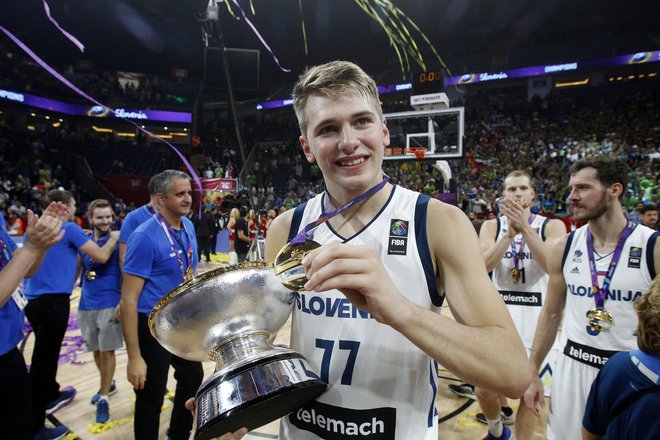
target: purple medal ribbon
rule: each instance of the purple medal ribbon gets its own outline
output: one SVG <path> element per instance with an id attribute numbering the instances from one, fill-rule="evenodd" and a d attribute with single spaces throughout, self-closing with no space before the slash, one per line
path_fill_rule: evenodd
<path id="1" fill-rule="evenodd" d="M 0 242 L 2 245 L 2 254 L 0 257 L 0 270 L 1 270 L 8 264 L 11 259 L 11 256 L 6 242 L 1 238 L 0 237 Z"/>
<path id="2" fill-rule="evenodd" d="M 173 237 L 181 248 L 181 250 L 185 250 L 183 242 L 177 233 L 161 214 L 159 211 L 154 216 L 162 227 L 168 239 L 172 251 L 176 256 L 179 264 L 182 277 L 184 281 L 187 281 L 186 273 L 188 270 L 192 271 L 193 262 L 192 259 L 192 245 L 189 239 L 189 243 L 188 250 L 186 254 L 187 266 L 184 266 L 184 262 L 179 255 L 179 253 L 174 244 Z M 184 223 L 181 221 L 182 232 L 187 235 Z"/>
<path id="3" fill-rule="evenodd" d="M 516 249 L 516 241 L 514 236 L 512 243 L 511 242 L 512 257 L 515 269 L 520 271 L 518 255 L 523 252 L 524 247 L 525 243 L 524 237 L 523 236 L 521 240 L 519 249 Z M 528 219 L 528 224 L 532 224 L 531 223 L 533 219 L 533 214 L 530 214 L 529 218 Z"/>
<path id="4" fill-rule="evenodd" d="M 333 217 L 344 211 L 352 206 L 365 200 L 383 188 L 389 180 L 388 176 L 384 176 L 382 181 L 362 194 L 358 196 L 334 210 L 322 213 L 316 221 L 308 224 L 293 238 L 289 244 L 293 247 L 304 244 L 307 239 L 313 239 L 313 231 L 322 224 L 328 221 Z M 325 195 L 328 196 L 327 190 Z"/>
<path id="5" fill-rule="evenodd" d="M 586 238 L 588 255 L 592 282 L 592 289 L 597 309 L 604 309 L 605 300 L 615 270 L 622 253 L 624 244 L 626 240 L 630 235 L 635 227 L 632 222 L 628 222 L 626 226 L 621 233 L 616 246 L 606 275 L 601 288 L 598 284 L 598 275 L 594 256 L 593 237 L 589 227 L 587 230 L 587 234 Z"/>

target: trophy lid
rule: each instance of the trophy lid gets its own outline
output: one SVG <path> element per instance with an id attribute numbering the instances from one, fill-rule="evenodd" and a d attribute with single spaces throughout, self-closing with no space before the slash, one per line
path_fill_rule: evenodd
<path id="1" fill-rule="evenodd" d="M 295 293 L 283 286 L 275 274 L 272 265 L 264 262 L 246 262 L 237 265 L 222 267 L 202 274 L 182 284 L 164 296 L 152 309 L 149 318 L 149 327 L 153 336 L 171 353 L 188 360 L 205 361 L 209 359 L 209 353 L 224 342 L 240 336 L 258 332 L 276 333 L 286 321 L 293 308 Z"/>

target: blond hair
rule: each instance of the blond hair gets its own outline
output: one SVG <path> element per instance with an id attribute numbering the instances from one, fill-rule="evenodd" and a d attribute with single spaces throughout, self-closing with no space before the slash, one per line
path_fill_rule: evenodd
<path id="1" fill-rule="evenodd" d="M 533 179 L 530 173 L 524 170 L 515 170 L 506 175 L 502 185 L 502 190 L 506 189 L 506 183 L 509 178 L 523 177 L 523 176 L 528 178 L 530 186 L 533 186 Z"/>
<path id="2" fill-rule="evenodd" d="M 94 210 L 100 208 L 110 208 L 112 215 L 113 219 L 116 217 L 111 205 L 108 200 L 104 199 L 96 199 L 89 203 L 87 212 L 87 216 L 88 218 L 92 218 L 93 216 Z"/>
<path id="3" fill-rule="evenodd" d="M 660 275 L 656 275 L 648 291 L 640 298 L 635 303 L 635 308 L 637 312 L 639 320 L 636 332 L 638 347 L 645 352 L 654 355 L 660 355 Z"/>
<path id="4" fill-rule="evenodd" d="M 356 92 L 365 97 L 374 108 L 380 119 L 384 118 L 379 98 L 378 89 L 375 81 L 358 66 L 352 62 L 336 60 L 322 65 L 313 66 L 307 69 L 300 75 L 293 89 L 292 94 L 294 109 L 302 136 L 306 136 L 307 122 L 305 115 L 305 110 L 308 98 L 312 95 L 318 95 L 328 97 L 336 95 L 348 95 Z"/>

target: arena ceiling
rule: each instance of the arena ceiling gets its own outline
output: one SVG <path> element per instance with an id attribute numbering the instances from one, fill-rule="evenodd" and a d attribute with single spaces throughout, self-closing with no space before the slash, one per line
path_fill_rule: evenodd
<path id="1" fill-rule="evenodd" d="M 657 1 L 501 0 L 229 0 L 235 19 L 221 2 L 219 12 L 227 47 L 261 49 L 261 74 L 282 81 L 290 81 L 307 65 L 339 58 L 357 61 L 383 82 L 400 80 L 411 72 L 422 71 L 423 67 L 409 56 L 409 63 L 390 43 L 388 32 L 396 32 L 396 27 L 406 24 L 410 33 L 397 48 L 401 54 L 415 45 L 428 70 L 440 68 L 442 59 L 454 74 L 497 68 L 513 68 L 525 63 L 562 62 L 562 57 L 579 57 L 592 52 L 595 57 L 659 48 L 660 44 Z M 47 0 L 54 19 L 87 46 L 83 55 L 47 19 L 42 0 L 5 1 L 0 6 L 0 24 L 15 34 L 48 62 L 57 66 L 72 64 L 78 59 L 90 59 L 97 68 L 168 74 L 172 68 L 187 68 L 192 76 L 201 76 L 203 60 L 203 39 L 199 18 L 206 10 L 208 0 Z M 242 7 L 247 17 L 289 73 L 280 70 L 238 8 L 236 2 Z M 393 21 L 381 6 L 390 2 L 402 12 Z M 15 51 L 16 47 L 3 35 L 0 42 L 8 50 Z M 538 61 L 533 57 L 547 51 L 553 59 Z M 427 37 L 438 57 L 424 40 L 422 33 Z M 384 18 L 385 24 L 379 24 L 376 17 Z M 418 33 L 408 19 L 420 28 Z M 369 16 L 370 7 L 377 12 Z"/>

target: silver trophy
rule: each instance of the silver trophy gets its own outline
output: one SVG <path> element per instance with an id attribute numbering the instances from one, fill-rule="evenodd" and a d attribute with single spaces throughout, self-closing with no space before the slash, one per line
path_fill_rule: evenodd
<path id="1" fill-rule="evenodd" d="M 152 310 L 149 317 L 150 331 L 163 347 L 181 358 L 196 361 L 212 360 L 216 362 L 215 372 L 202 384 L 195 397 L 197 428 L 194 439 L 204 440 L 245 427 L 251 430 L 288 414 L 325 391 L 327 386 L 311 368 L 306 359 L 300 354 L 290 349 L 273 347 L 271 343 L 293 309 L 295 293 L 284 287 L 275 275 L 272 265 L 262 262 L 248 262 L 209 271 L 183 284 L 163 297 Z"/>

